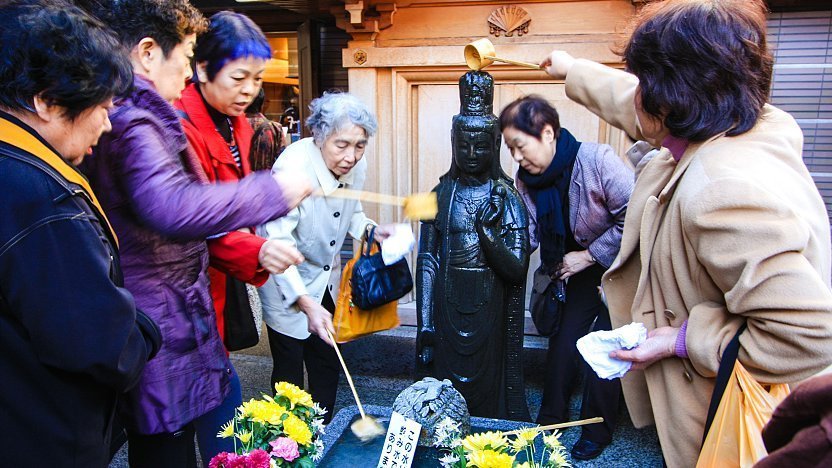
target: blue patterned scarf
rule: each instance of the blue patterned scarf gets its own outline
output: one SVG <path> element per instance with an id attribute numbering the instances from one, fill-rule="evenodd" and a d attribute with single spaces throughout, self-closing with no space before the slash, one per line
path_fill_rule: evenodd
<path id="1" fill-rule="evenodd" d="M 556 144 L 556 149 L 554 157 L 548 168 L 542 173 L 538 175 L 531 174 L 521 167 L 518 173 L 519 179 L 527 186 L 536 205 L 537 215 L 537 237 L 540 241 L 541 259 L 547 267 L 554 268 L 561 263 L 565 252 L 565 240 L 569 227 L 568 191 L 575 160 L 581 144 L 565 128 L 561 128 Z"/>

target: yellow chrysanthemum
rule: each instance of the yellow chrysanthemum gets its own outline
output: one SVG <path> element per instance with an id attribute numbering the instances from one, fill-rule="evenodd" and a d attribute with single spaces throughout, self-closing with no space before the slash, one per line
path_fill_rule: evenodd
<path id="1" fill-rule="evenodd" d="M 237 411 L 240 417 L 244 418 L 251 417 L 254 409 L 260 401 L 252 399 L 247 402 L 243 402 L 238 408 Z"/>
<path id="2" fill-rule="evenodd" d="M 465 449 L 471 451 L 490 449 L 497 449 L 506 445 L 507 441 L 501 432 L 488 432 L 484 433 L 473 434 L 466 437 L 465 438 L 462 443 Z"/>
<path id="3" fill-rule="evenodd" d="M 251 440 L 252 434 L 250 431 L 247 431 L 236 434 L 237 438 L 244 444 L 246 444 Z"/>
<path id="4" fill-rule="evenodd" d="M 527 462 L 523 462 L 515 466 L 515 468 L 534 468 L 529 462 L 525 461 Z"/>
<path id="5" fill-rule="evenodd" d="M 229 438 L 234 436 L 234 421 L 230 421 L 222 426 L 222 430 L 217 433 L 217 437 L 222 438 Z"/>
<path id="6" fill-rule="evenodd" d="M 281 416 L 288 411 L 282 405 L 278 404 L 273 401 L 252 400 L 243 404 L 241 408 L 242 416 L 250 418 L 253 421 L 263 424 L 267 424 L 278 425 L 281 421 Z"/>
<path id="7" fill-rule="evenodd" d="M 531 443 L 532 443 L 539 433 L 539 431 L 532 429 L 525 429 L 518 433 L 515 439 L 511 443 L 512 447 L 515 452 L 518 452 L 522 450 Z"/>
<path id="8" fill-rule="evenodd" d="M 468 462 L 471 466 L 481 468 L 511 468 L 514 462 L 514 457 L 507 454 L 498 452 L 493 450 L 477 450 L 467 454 Z"/>
<path id="9" fill-rule="evenodd" d="M 275 384 L 275 390 L 277 395 L 286 396 L 289 400 L 293 409 L 298 404 L 310 407 L 312 407 L 314 403 L 310 394 L 304 391 L 304 390 L 293 384 L 285 382 L 279 382 Z"/>
<path id="10" fill-rule="evenodd" d="M 283 422 L 283 429 L 286 435 L 300 445 L 309 445 L 312 440 L 312 433 L 309 428 L 308 425 L 295 415 L 290 413 L 288 417 Z"/>

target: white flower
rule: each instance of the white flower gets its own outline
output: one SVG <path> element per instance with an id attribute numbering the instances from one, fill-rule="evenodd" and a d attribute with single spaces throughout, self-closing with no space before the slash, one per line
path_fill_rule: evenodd
<path id="1" fill-rule="evenodd" d="M 572 467 L 572 465 L 567 454 L 566 448 L 562 446 L 553 449 L 549 457 L 548 466 L 558 468 L 568 468 Z"/>
<path id="2" fill-rule="evenodd" d="M 445 447 L 450 445 L 454 439 L 457 439 L 459 435 L 459 428 L 460 424 L 455 422 L 450 417 L 446 417 L 438 423 L 435 429 L 433 445 L 439 447 Z"/>
<path id="3" fill-rule="evenodd" d="M 436 430 L 439 432 L 441 431 L 446 433 L 459 432 L 460 423 L 455 422 L 454 420 L 449 417 L 445 417 L 437 426 Z"/>
<path id="4" fill-rule="evenodd" d="M 563 446 L 559 439 L 562 434 L 558 430 L 554 430 L 551 434 L 542 436 L 544 443 L 551 451 Z"/>
<path id="5" fill-rule="evenodd" d="M 322 416 L 326 414 L 327 410 L 319 406 L 320 405 L 316 402 L 315 401 L 312 408 L 317 416 Z"/>
<path id="6" fill-rule="evenodd" d="M 322 419 L 320 418 L 314 418 L 311 424 L 312 431 L 317 433 L 324 434 L 325 432 L 325 426 Z"/>
<path id="7" fill-rule="evenodd" d="M 447 468 L 447 467 L 451 467 L 460 460 L 459 459 L 455 454 L 451 453 L 450 453 L 439 459 L 441 466 Z"/>
<path id="8" fill-rule="evenodd" d="M 313 453 L 311 457 L 314 462 L 318 461 L 322 458 L 323 454 L 323 442 L 320 438 L 316 438 L 314 442 L 313 449 Z"/>

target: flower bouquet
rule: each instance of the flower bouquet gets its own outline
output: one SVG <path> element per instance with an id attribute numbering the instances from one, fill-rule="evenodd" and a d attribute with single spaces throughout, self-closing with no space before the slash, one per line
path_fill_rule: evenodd
<path id="1" fill-rule="evenodd" d="M 285 467 L 314 467 L 317 460 L 323 455 L 323 444 L 319 436 L 323 433 L 322 415 L 326 412 L 314 402 L 309 394 L 295 385 L 284 382 L 280 382 L 275 385 L 275 396 L 271 397 L 264 394 L 261 400 L 252 399 L 238 407 L 234 418 L 223 426 L 217 437 L 233 437 L 235 441 L 235 453 L 223 452 L 213 457 L 209 464 L 209 468 L 262 468 Z"/>
<path id="2" fill-rule="evenodd" d="M 437 427 L 433 446 L 440 448 L 444 455 L 439 461 L 443 468 L 512 468 L 572 467 L 566 449 L 559 440 L 561 434 L 556 430 L 549 434 L 534 428 L 524 429 L 510 436 L 499 431 L 474 434 L 462 437 L 458 424 L 446 417 Z M 541 433 L 543 442 L 542 452 L 538 458 L 534 442 Z"/>

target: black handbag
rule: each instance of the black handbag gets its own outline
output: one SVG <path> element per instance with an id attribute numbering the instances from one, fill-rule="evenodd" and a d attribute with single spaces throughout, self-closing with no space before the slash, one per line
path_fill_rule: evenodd
<path id="1" fill-rule="evenodd" d="M 368 236 L 365 249 L 361 253 L 354 265 L 351 279 L 352 293 L 352 302 L 361 309 L 367 310 L 376 308 L 384 304 L 400 299 L 413 289 L 413 281 L 409 266 L 404 258 L 391 265 L 385 265 L 382 258 L 380 245 L 377 253 L 370 255 L 370 250 L 374 240 L 375 227 L 373 227 Z"/>
<path id="2" fill-rule="evenodd" d="M 554 336 L 559 330 L 566 298 L 565 293 L 565 283 L 561 280 L 553 279 L 544 265 L 540 265 L 534 273 L 533 277 L 532 290 L 529 307 L 533 322 L 541 336 Z"/>
<path id="3" fill-rule="evenodd" d="M 224 343 L 227 351 L 236 351 L 256 346 L 259 340 L 259 336 L 247 290 L 246 283 L 230 276 L 226 276 L 226 300 L 224 310 Z"/>

